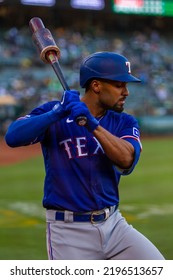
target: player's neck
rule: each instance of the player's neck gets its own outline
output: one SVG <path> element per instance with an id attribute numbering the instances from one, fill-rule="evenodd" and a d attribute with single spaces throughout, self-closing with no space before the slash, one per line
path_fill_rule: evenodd
<path id="1" fill-rule="evenodd" d="M 89 98 L 89 97 L 85 95 L 85 96 L 82 97 L 81 100 L 83 102 L 86 104 L 90 112 L 94 117 L 98 118 L 103 116 L 106 112 L 106 110 L 100 107 L 97 101 L 97 99 L 93 98 Z"/>

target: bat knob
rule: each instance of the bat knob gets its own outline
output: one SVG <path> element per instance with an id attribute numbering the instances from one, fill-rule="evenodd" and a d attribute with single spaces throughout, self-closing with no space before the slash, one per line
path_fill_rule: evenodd
<path id="1" fill-rule="evenodd" d="M 76 118 L 76 123 L 80 126 L 85 126 L 87 122 L 87 120 L 86 116 L 80 116 Z"/>

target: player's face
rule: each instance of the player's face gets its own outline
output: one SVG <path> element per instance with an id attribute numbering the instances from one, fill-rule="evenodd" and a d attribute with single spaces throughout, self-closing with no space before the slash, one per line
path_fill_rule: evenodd
<path id="1" fill-rule="evenodd" d="M 122 112 L 124 110 L 124 106 L 126 98 L 129 94 L 128 88 L 127 87 L 127 83 L 123 82 L 116 81 L 112 81 L 102 80 L 100 86 L 99 99 L 100 105 L 107 109 L 111 109 L 118 112 Z"/>

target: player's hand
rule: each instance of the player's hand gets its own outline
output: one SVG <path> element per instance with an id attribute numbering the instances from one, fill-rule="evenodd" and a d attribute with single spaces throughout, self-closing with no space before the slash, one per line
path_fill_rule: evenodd
<path id="1" fill-rule="evenodd" d="M 61 102 L 61 105 L 65 108 L 68 104 L 72 102 L 76 102 L 80 101 L 80 97 L 79 99 L 80 94 L 79 91 L 75 90 L 66 90 L 63 95 L 60 104 Z"/>
<path id="2" fill-rule="evenodd" d="M 64 91 L 64 93 L 62 97 L 61 101 L 56 103 L 52 110 L 55 112 L 58 118 L 58 120 L 60 120 L 68 115 L 70 111 L 67 109 L 67 105 L 71 103 L 72 101 L 75 102 L 79 102 L 80 100 L 79 95 L 80 95 L 79 91 L 73 90 L 67 90 L 69 91 Z"/>
<path id="3" fill-rule="evenodd" d="M 91 114 L 88 108 L 84 102 L 72 102 L 66 107 L 71 111 L 70 118 L 71 118 L 75 120 L 80 116 L 85 116 L 87 119 L 86 125 L 85 125 L 88 130 L 92 132 L 93 131 L 94 131 L 99 124 L 99 123 Z"/>

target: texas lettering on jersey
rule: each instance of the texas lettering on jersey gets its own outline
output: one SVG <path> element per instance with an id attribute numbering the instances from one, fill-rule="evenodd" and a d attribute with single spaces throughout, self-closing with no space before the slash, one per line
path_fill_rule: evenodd
<path id="1" fill-rule="evenodd" d="M 84 136 L 82 137 L 78 137 L 65 139 L 58 144 L 63 147 L 69 159 L 75 158 L 78 157 L 85 157 L 89 155 L 89 152 L 87 147 L 88 139 Z M 98 154 L 99 152 L 104 153 L 104 151 L 98 140 L 94 137 L 92 137 L 92 145 L 93 149 L 91 153 L 90 152 L 90 156 Z"/>

